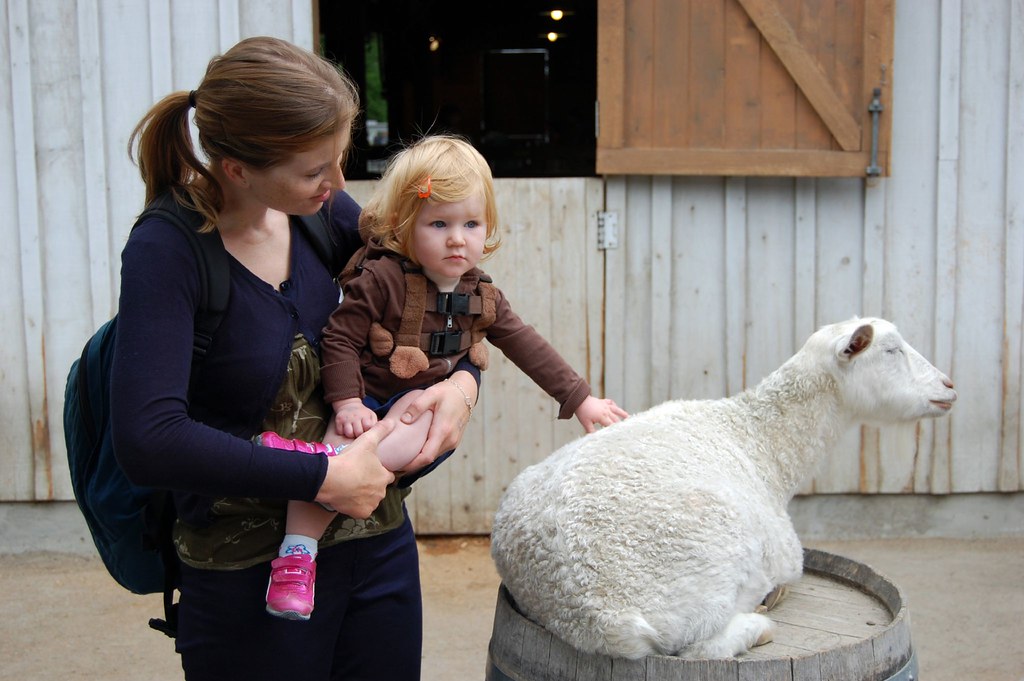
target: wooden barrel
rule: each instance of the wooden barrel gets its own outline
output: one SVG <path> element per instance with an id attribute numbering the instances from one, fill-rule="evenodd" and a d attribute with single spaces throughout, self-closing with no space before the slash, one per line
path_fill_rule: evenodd
<path id="1" fill-rule="evenodd" d="M 804 577 L 790 588 L 782 602 L 768 613 L 776 624 L 774 641 L 733 659 L 689 660 L 667 656 L 652 656 L 639 660 L 627 660 L 579 652 L 519 613 L 503 585 L 499 591 L 486 672 L 487 681 L 763 681 L 917 681 L 917 661 L 911 645 L 910 620 L 901 591 L 895 585 L 864 564 L 821 551 L 804 550 Z"/>

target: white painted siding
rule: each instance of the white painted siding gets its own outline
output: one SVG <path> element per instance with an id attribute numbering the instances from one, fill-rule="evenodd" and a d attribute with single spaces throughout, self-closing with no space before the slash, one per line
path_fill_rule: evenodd
<path id="1" fill-rule="evenodd" d="M 635 411 L 671 397 L 718 397 L 750 386 L 788 357 L 818 325 L 860 313 L 894 319 L 909 340 L 955 380 L 962 397 L 952 418 L 904 428 L 863 429 L 848 436 L 804 491 L 937 494 L 1022 490 L 1024 327 L 1024 4 L 1021 0 L 897 2 L 893 110 L 892 176 L 885 179 L 623 177 L 497 181 L 506 244 L 486 266 L 525 319 L 536 325 L 599 390 Z M 132 127 L 152 103 L 172 90 L 195 87 L 209 58 L 248 34 L 270 33 L 310 46 L 313 16 L 308 0 L 153 0 L 146 2 L 106 0 L 5 0 L 0 18 L 0 164 L 0 200 L 11 220 L 0 222 L 0 234 L 12 262 L 0 272 L 4 292 L 0 339 L 0 501 L 71 499 L 60 424 L 65 374 L 88 334 L 115 311 L 120 247 L 142 201 L 143 188 L 125 150 Z M 474 420 L 454 460 L 418 484 L 410 505 L 420 532 L 485 532 L 504 485 L 520 470 L 581 431 L 575 422 L 556 422 L 552 401 L 494 350 Z M 596 251 L 596 212 L 604 207 L 619 213 L 620 248 Z M 365 198 L 373 183 L 353 183 L 352 194 Z"/>
<path id="2" fill-rule="evenodd" d="M 0 181 L 0 204 L 12 219 L 1 222 L 0 233 L 11 261 L 0 272 L 0 283 L 6 292 L 0 313 L 7 322 L 0 331 L 0 424 L 5 446 L 0 447 L 0 500 L 71 499 L 61 423 L 64 384 L 68 367 L 92 331 L 116 310 L 120 248 L 145 195 L 137 170 L 127 156 L 127 141 L 133 127 L 155 101 L 176 89 L 191 89 L 200 82 L 209 59 L 247 35 L 272 34 L 312 47 L 313 11 L 309 0 L 171 0 L 140 2 L 121 0 L 5 0 L 0 11 L 0 112 L 0 161 L 6 169 Z"/>

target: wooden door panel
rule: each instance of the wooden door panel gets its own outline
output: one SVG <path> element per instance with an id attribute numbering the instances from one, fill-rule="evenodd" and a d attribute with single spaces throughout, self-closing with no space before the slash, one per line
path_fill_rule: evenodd
<path id="1" fill-rule="evenodd" d="M 893 0 L 599 0 L 599 118 L 597 171 L 606 174 L 645 174 L 863 176 L 874 162 L 887 175 L 893 36 Z M 881 106 L 877 160 L 872 161 L 872 118 L 868 108 L 874 88 L 879 88 Z"/>

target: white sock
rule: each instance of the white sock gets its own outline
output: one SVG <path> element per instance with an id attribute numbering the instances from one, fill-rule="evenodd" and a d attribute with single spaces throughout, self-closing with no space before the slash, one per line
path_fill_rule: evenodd
<path id="1" fill-rule="evenodd" d="M 279 557 L 294 555 L 310 555 L 315 561 L 318 551 L 318 540 L 311 537 L 298 534 L 286 534 L 280 547 L 279 552 Z"/>

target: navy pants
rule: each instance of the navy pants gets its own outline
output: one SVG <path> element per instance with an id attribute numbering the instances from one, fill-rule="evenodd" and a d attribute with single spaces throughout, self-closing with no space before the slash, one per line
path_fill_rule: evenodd
<path id="1" fill-rule="evenodd" d="M 188 681 L 218 680 L 273 681 L 296 678 L 306 681 L 417 681 L 420 677 L 422 638 L 422 609 L 417 546 L 408 516 L 402 527 L 382 535 L 344 542 L 322 550 L 318 553 L 314 612 L 308 622 L 283 620 L 265 612 L 265 597 L 269 576 L 269 562 L 238 571 L 201 570 L 183 566 L 177 646 Z"/>

